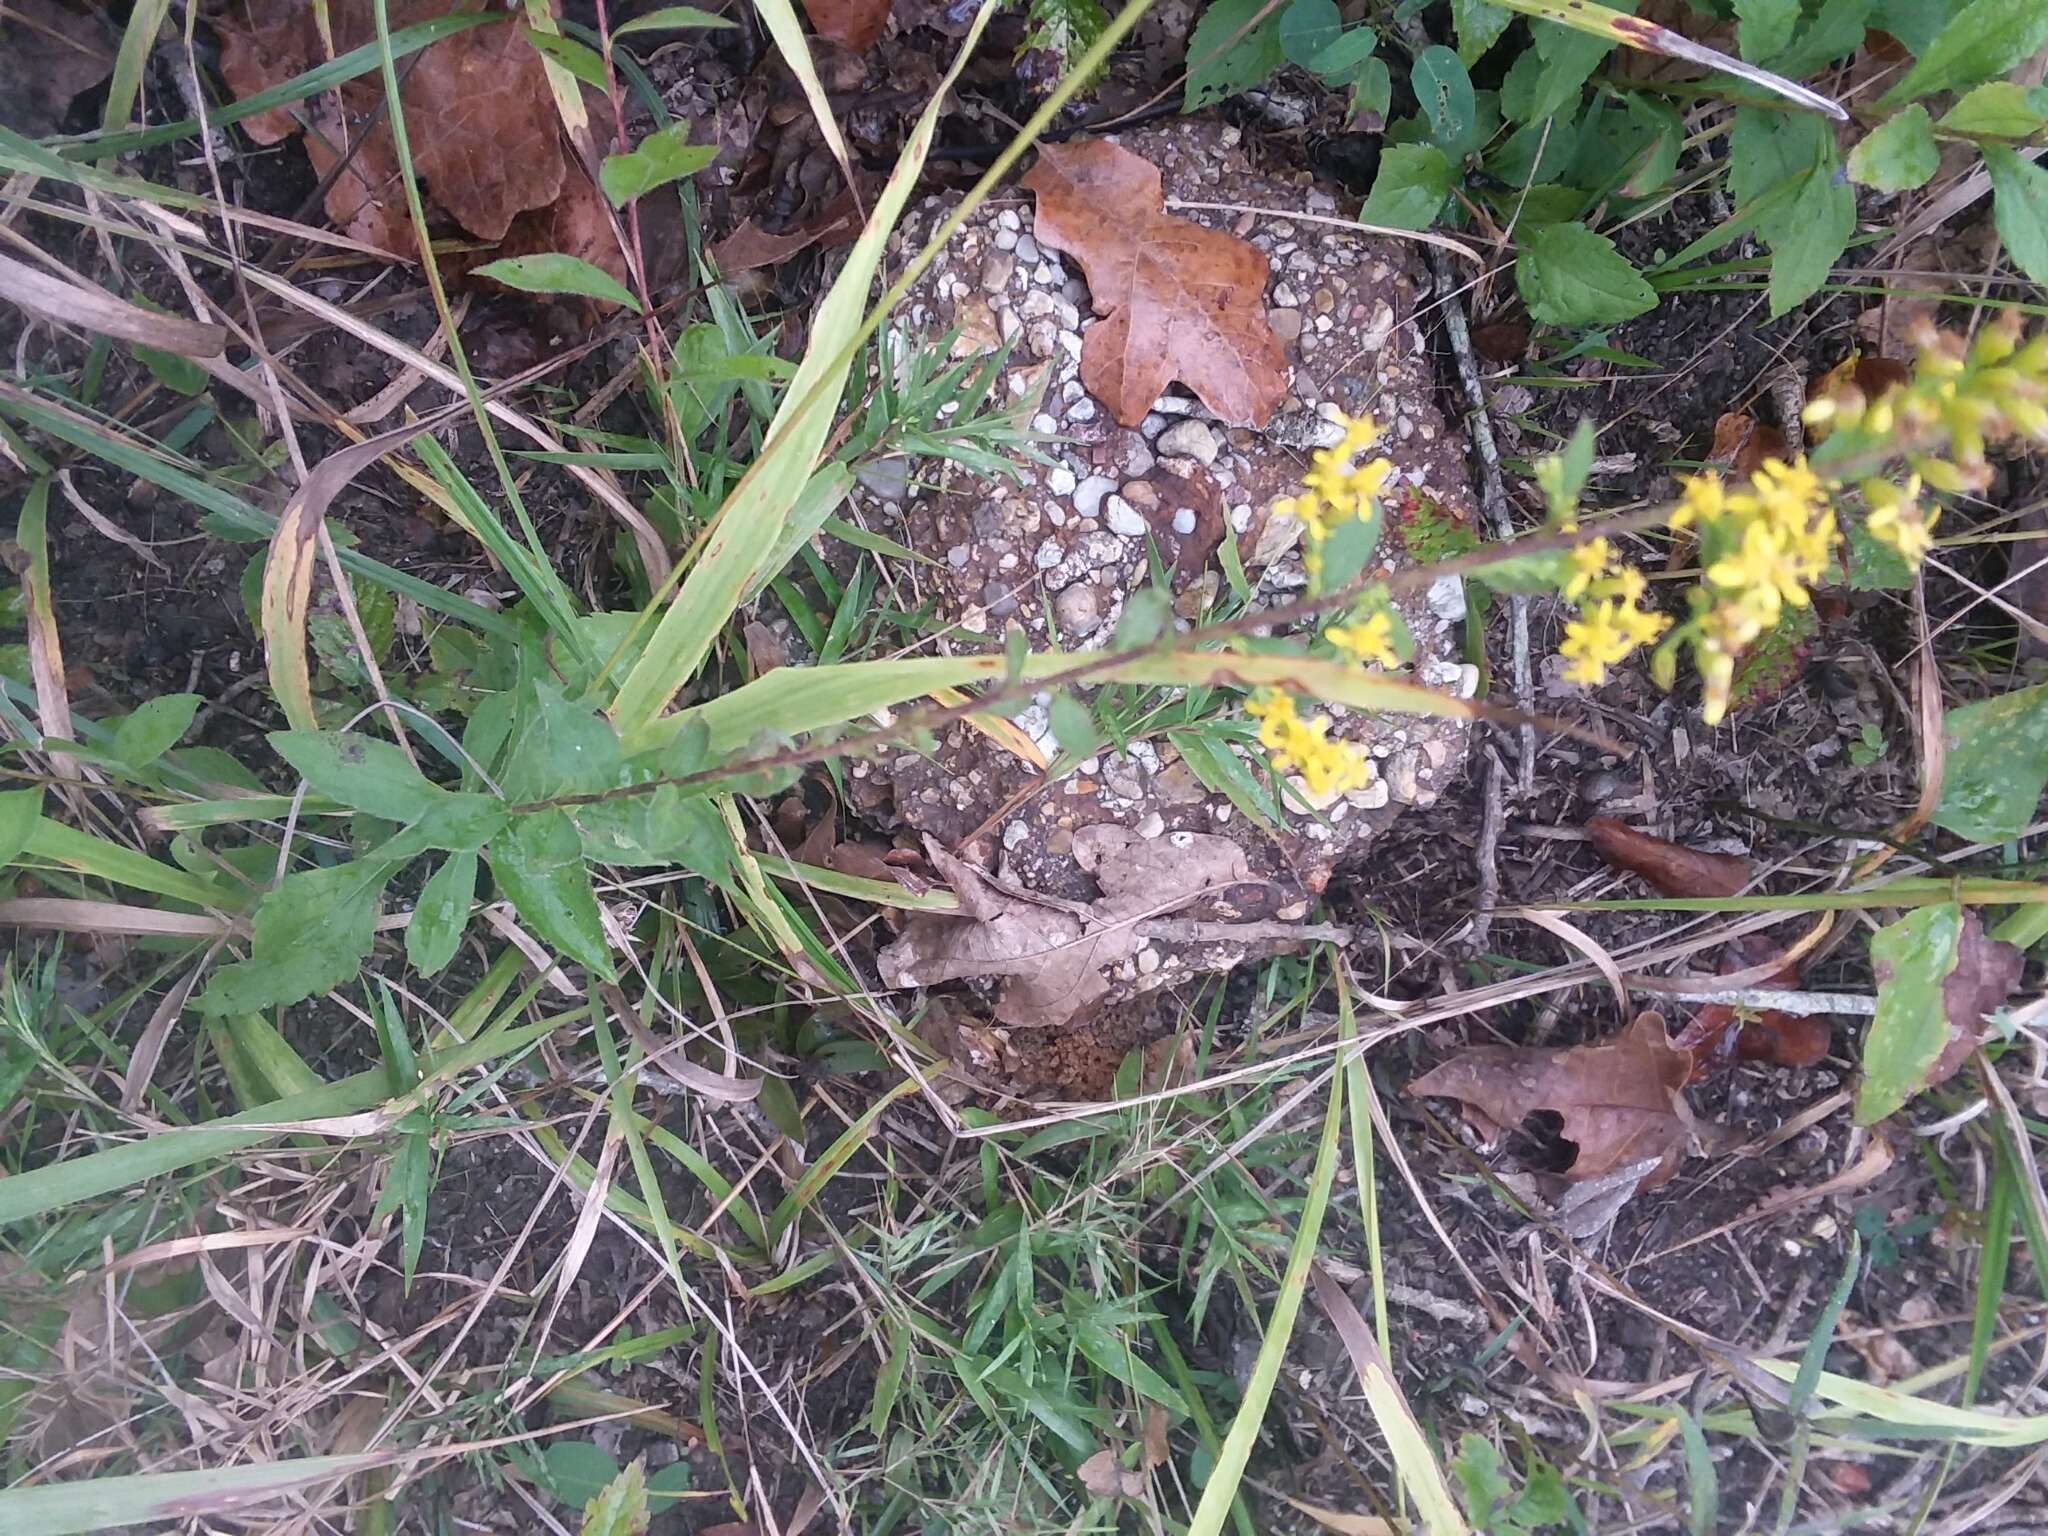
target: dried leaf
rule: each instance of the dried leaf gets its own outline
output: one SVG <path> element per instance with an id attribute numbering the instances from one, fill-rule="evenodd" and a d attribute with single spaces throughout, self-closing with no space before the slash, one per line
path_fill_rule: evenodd
<path id="1" fill-rule="evenodd" d="M 1285 396 L 1289 373 L 1283 350 L 1264 314 L 1268 259 L 1243 240 L 1164 213 L 1160 172 L 1148 161 L 1103 139 L 1046 147 L 1023 184 L 1038 196 L 1035 233 L 1040 242 L 1080 261 L 1100 318 L 1085 334 L 1081 364 L 1082 383 L 1126 426 L 1137 426 L 1170 382 L 1179 379 L 1221 420 L 1236 425 L 1264 425 Z"/>
<path id="2" fill-rule="evenodd" d="M 1077 1470 L 1077 1475 L 1088 1492 L 1099 1498 L 1137 1498 L 1144 1492 L 1146 1479 L 1142 1472 L 1122 1468 L 1114 1451 L 1105 1448 L 1088 1457 Z"/>
<path id="3" fill-rule="evenodd" d="M 1149 1471 L 1166 1464 L 1170 1458 L 1170 1447 L 1168 1437 L 1169 1422 L 1166 1409 L 1158 1403 L 1148 1403 L 1143 1430 L 1143 1469 Z"/>
<path id="4" fill-rule="evenodd" d="M 976 977 L 1008 978 L 994 1010 L 998 1021 L 1017 1027 L 1049 1027 L 1066 1023 L 1108 994 L 1105 972 L 1137 953 L 1141 920 L 1170 913 L 1207 894 L 1227 891 L 1252 877 L 1243 850 L 1227 839 L 1200 833 L 1148 840 L 1115 826 L 1098 824 L 1075 832 L 1075 860 L 1096 877 L 1105 895 L 1080 912 L 1002 890 L 981 871 L 928 839 L 926 853 L 960 900 L 959 914 L 921 914 L 908 921 L 901 936 L 876 956 L 881 978 L 889 986 L 923 986 Z"/>
<path id="5" fill-rule="evenodd" d="M 1574 1180 L 1593 1179 L 1623 1164 L 1645 1159 L 1658 1160 L 1641 1187 L 1654 1188 L 1674 1176 L 1694 1136 L 1695 1121 L 1680 1092 L 1691 1068 L 1691 1055 L 1671 1044 L 1661 1015 L 1646 1011 L 1624 1032 L 1606 1044 L 1558 1049 L 1505 1046 L 1470 1047 L 1408 1085 L 1406 1093 L 1460 1099 L 1468 1120 L 1489 1141 L 1538 1112 L 1554 1112 L 1563 1120 L 1561 1135 L 1578 1149 L 1566 1175 Z"/>
<path id="6" fill-rule="evenodd" d="M 1662 895 L 1676 898 L 1733 897 L 1742 891 L 1751 876 L 1749 861 L 1735 856 L 1702 852 L 1634 829 L 1612 817 L 1599 816 L 1589 819 L 1584 826 L 1597 852 L 1612 866 L 1640 877 Z"/>
<path id="7" fill-rule="evenodd" d="M 1988 1015 L 2000 1007 L 2019 982 L 2024 962 L 2024 952 L 2013 944 L 1986 936 L 1978 912 L 1965 908 L 1954 968 L 1942 982 L 1942 999 L 1951 1034 L 1925 1079 L 1930 1087 L 1956 1075 L 1983 1039 Z"/>
<path id="8" fill-rule="evenodd" d="M 818 35 L 839 43 L 856 52 L 863 52 L 881 36 L 889 14 L 891 0 L 803 0 L 803 8 Z"/>
<path id="9" fill-rule="evenodd" d="M 351 238 L 395 255 L 405 255 L 414 248 L 394 144 L 387 130 L 380 125 L 363 143 L 329 187 L 322 202 L 331 224 Z M 348 129 L 326 99 L 315 109 L 304 141 L 308 159 L 317 178 L 325 180 L 347 149 Z"/>
<path id="10" fill-rule="evenodd" d="M 0 9 L 0 125 L 38 139 L 59 129 L 74 98 L 106 78 L 115 64 L 115 44 L 101 5 L 87 5 L 81 0 L 15 0 Z"/>
<path id="11" fill-rule="evenodd" d="M 1717 417 L 1712 447 L 1707 463 L 1723 468 L 1735 477 L 1746 478 L 1755 472 L 1767 458 L 1788 456 L 1788 446 L 1782 431 L 1745 412 L 1727 412 Z"/>

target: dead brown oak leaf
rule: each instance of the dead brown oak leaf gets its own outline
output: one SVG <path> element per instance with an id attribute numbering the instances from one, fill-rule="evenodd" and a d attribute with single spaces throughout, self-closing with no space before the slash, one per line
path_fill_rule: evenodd
<path id="1" fill-rule="evenodd" d="M 1696 1123 L 1681 1093 L 1692 1066 L 1690 1053 L 1671 1044 L 1661 1014 L 1645 1011 L 1622 1033 L 1603 1043 L 1559 1049 L 1493 1045 L 1467 1048 L 1407 1085 L 1408 1095 L 1459 1099 L 1468 1121 L 1489 1143 L 1533 1114 L 1552 1112 L 1562 1118 L 1561 1138 L 1576 1146 L 1576 1156 L 1564 1173 L 1572 1180 L 1593 1179 L 1638 1161 L 1658 1160 L 1639 1187 L 1654 1188 L 1674 1176 L 1696 1136 Z"/>
<path id="2" fill-rule="evenodd" d="M 2013 944 L 1987 936 L 1977 911 L 1965 908 L 1954 967 L 1943 981 L 1942 996 L 1950 1035 L 1927 1075 L 1926 1086 L 1932 1087 L 1957 1074 L 1984 1038 L 1987 1016 L 2002 1005 L 2019 982 L 2024 963 L 2024 952 Z M 1890 967 L 1881 961 L 1876 969 L 1880 985 L 1889 978 Z"/>
<path id="3" fill-rule="evenodd" d="M 1099 318 L 1084 336 L 1080 371 L 1083 384 L 1125 426 L 1137 426 L 1171 381 L 1179 380 L 1227 424 L 1261 426 L 1286 396 L 1289 369 L 1280 343 L 1265 316 L 1268 259 L 1244 240 L 1165 213 L 1160 171 L 1142 157 L 1102 139 L 1045 147 L 1023 185 L 1037 195 L 1036 239 L 1081 263 Z"/>
<path id="4" fill-rule="evenodd" d="M 804 10 L 818 35 L 842 44 L 855 52 L 863 52 L 880 37 L 890 13 L 890 0 L 803 0 Z"/>
<path id="5" fill-rule="evenodd" d="M 502 243 L 501 255 L 553 250 L 581 257 L 623 280 L 626 266 L 599 195 L 565 154 L 543 62 L 518 21 L 508 20 L 456 32 L 401 63 L 401 100 L 417 169 L 432 198 L 474 236 Z M 358 135 L 365 140 L 325 195 L 326 210 L 334 225 L 352 237 L 395 255 L 410 256 L 414 247 L 393 138 L 377 111 L 383 100 L 382 80 L 373 73 L 301 104 L 309 161 L 324 179 Z M 325 60 L 312 9 L 298 0 L 237 0 L 218 19 L 222 76 L 239 99 L 279 84 Z M 371 0 L 332 0 L 329 10 L 336 53 L 373 43 L 376 32 Z M 300 131 L 300 119 L 283 107 L 252 116 L 243 126 L 258 143 L 275 144 Z M 393 30 L 466 8 L 450 0 L 393 0 L 389 18 Z"/>
<path id="6" fill-rule="evenodd" d="M 1613 866 L 1638 876 L 1662 895 L 1677 898 L 1734 897 L 1748 884 L 1751 872 L 1748 860 L 1736 856 L 1700 851 L 1630 827 L 1616 818 L 1596 815 L 1584 825 L 1596 852 Z"/>
<path id="7" fill-rule="evenodd" d="M 1115 825 L 1095 825 L 1074 833 L 1074 856 L 1105 893 L 1091 904 L 1051 903 L 1005 890 L 974 866 L 927 839 L 927 855 L 960 899 L 958 914 L 918 914 L 876 958 L 881 978 L 890 987 L 926 986 L 972 978 L 1003 978 L 994 1016 L 1014 1028 L 1064 1025 L 1103 998 L 1110 989 L 1105 973 L 1135 955 L 1141 944 L 1138 924 L 1253 878 L 1243 849 L 1223 837 L 1185 832 L 1147 841 Z"/>

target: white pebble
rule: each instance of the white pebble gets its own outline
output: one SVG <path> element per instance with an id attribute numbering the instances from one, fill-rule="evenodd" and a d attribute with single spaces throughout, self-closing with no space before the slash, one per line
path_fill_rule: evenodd
<path id="1" fill-rule="evenodd" d="M 1072 470 L 1063 465 L 1057 465 L 1048 472 L 1046 479 L 1046 486 L 1054 495 L 1069 496 L 1076 490 L 1077 480 Z"/>
<path id="2" fill-rule="evenodd" d="M 1059 565 L 1064 557 L 1064 552 L 1058 540 L 1049 538 L 1040 545 L 1034 558 L 1035 567 L 1041 571 L 1050 570 Z"/>
<path id="3" fill-rule="evenodd" d="M 1172 525 L 1175 533 L 1184 536 L 1192 535 L 1195 530 L 1197 521 L 1196 513 L 1192 509 L 1182 508 L 1175 512 Z"/>
<path id="4" fill-rule="evenodd" d="M 1106 524 L 1110 531 L 1127 538 L 1143 537 L 1147 530 L 1147 525 L 1141 515 L 1119 495 L 1109 495 L 1103 504 Z"/>
<path id="5" fill-rule="evenodd" d="M 1214 464 L 1219 447 L 1207 424 L 1191 419 L 1184 419 L 1162 433 L 1157 442 L 1157 449 L 1161 453 L 1195 458 L 1205 466 Z"/>
<path id="6" fill-rule="evenodd" d="M 1426 601 L 1430 611 L 1445 622 L 1456 622 L 1465 618 L 1467 609 L 1466 596 L 1462 579 L 1452 574 L 1436 579 L 1428 589 Z"/>
<path id="7" fill-rule="evenodd" d="M 1104 497 L 1115 491 L 1117 482 L 1103 476 L 1091 476 L 1079 482 L 1072 495 L 1073 505 L 1077 513 L 1083 517 L 1094 517 L 1099 514 Z"/>

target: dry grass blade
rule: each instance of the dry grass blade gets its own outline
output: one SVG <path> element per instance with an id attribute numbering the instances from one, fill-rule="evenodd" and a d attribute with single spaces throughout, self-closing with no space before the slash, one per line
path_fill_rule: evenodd
<path id="1" fill-rule="evenodd" d="M 1317 1302 L 1330 1320 L 1353 1363 L 1369 1405 L 1385 1439 L 1404 1488 L 1414 1500 L 1423 1528 L 1433 1536 L 1466 1536 L 1468 1528 L 1435 1460 L 1427 1437 L 1413 1413 L 1372 1333 L 1344 1291 L 1318 1263 L 1310 1271 Z"/>
<path id="2" fill-rule="evenodd" d="M 183 913 L 110 902 L 52 897 L 16 897 L 0 900 L 0 925 L 91 935 L 215 939 L 236 931 L 228 918 L 210 913 Z"/>
<path id="3" fill-rule="evenodd" d="M 217 357 L 227 342 L 225 329 L 139 308 L 93 286 L 44 272 L 6 256 L 0 256 L 0 297 L 31 314 L 97 334 L 194 358 Z"/>
<path id="4" fill-rule="evenodd" d="M 41 477 L 32 486 L 19 515 L 16 539 L 21 548 L 20 589 L 26 626 L 28 658 L 37 701 L 38 726 L 45 737 L 74 740 L 61 643 L 55 617 L 51 588 L 47 537 L 48 477 Z M 62 777 L 76 777 L 80 769 L 75 758 L 61 752 L 49 754 L 50 765 Z"/>

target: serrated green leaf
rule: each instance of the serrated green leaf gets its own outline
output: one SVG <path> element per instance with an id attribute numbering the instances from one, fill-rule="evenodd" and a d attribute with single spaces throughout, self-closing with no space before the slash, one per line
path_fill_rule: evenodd
<path id="1" fill-rule="evenodd" d="M 1533 318 L 1544 324 L 1571 326 L 1619 323 L 1654 308 L 1658 297 L 1639 271 L 1623 257 L 1610 240 L 1579 223 L 1559 223 L 1536 229 L 1517 255 L 1516 284 Z"/>
<path id="2" fill-rule="evenodd" d="M 691 145 L 686 141 L 687 124 L 673 123 L 648 135 L 629 153 L 606 156 L 599 173 L 600 186 L 613 205 L 621 207 L 659 187 L 698 172 L 710 164 L 717 154 L 716 145 Z"/>
<path id="3" fill-rule="evenodd" d="M 2044 127 L 2044 116 L 2036 109 L 2030 92 L 2012 81 L 1992 81 L 1972 89 L 1938 120 L 1936 126 L 1949 133 L 1973 137 L 2026 139 Z"/>
<path id="4" fill-rule="evenodd" d="M 1888 1116 L 1919 1092 L 1950 1034 L 1942 984 L 1956 965 L 1963 924 L 1962 908 L 1953 902 L 1919 908 L 1873 935 L 1869 950 L 1879 978 L 1877 1008 L 1863 1045 L 1863 1077 L 1857 1091 L 1854 1114 L 1857 1124 L 1869 1125 Z"/>
<path id="5" fill-rule="evenodd" d="M 1451 0 L 1451 9 L 1457 40 L 1457 51 L 1461 60 L 1469 66 L 1477 61 L 1505 31 L 1515 18 L 1512 12 L 1487 0 Z"/>
<path id="6" fill-rule="evenodd" d="M 623 306 L 638 315 L 643 310 L 634 295 L 603 269 L 579 258 L 559 252 L 495 260 L 475 269 L 475 276 L 487 278 L 522 291 L 546 294 L 573 294 L 605 300 Z"/>
<path id="7" fill-rule="evenodd" d="M 1801 15 L 1800 0 L 1735 0 L 1738 51 L 1744 60 L 1759 64 L 1782 51 L 1790 42 Z"/>
<path id="8" fill-rule="evenodd" d="M 1276 14 L 1268 14 L 1268 0 L 1216 0 L 1204 10 L 1191 35 L 1186 49 L 1187 77 L 1184 92 L 1185 111 L 1193 112 L 1264 83 L 1285 63 Z"/>
<path id="9" fill-rule="evenodd" d="M 448 793 L 429 782 L 396 745 L 355 732 L 280 731 L 269 733 L 270 744 L 313 790 L 344 806 L 404 824 L 418 820 Z"/>
<path id="10" fill-rule="evenodd" d="M 1811 170 L 1772 238 L 1768 310 L 1773 319 L 1798 306 L 1825 284 L 1836 262 L 1844 252 L 1855 230 L 1855 199 L 1852 190 L 1835 182 L 1830 164 Z"/>
<path id="11" fill-rule="evenodd" d="M 1452 177 L 1449 161 L 1441 150 L 1432 145 L 1391 145 L 1384 147 L 1373 187 L 1358 216 L 1362 223 L 1400 229 L 1425 229 L 1434 221 L 1451 189 Z"/>
<path id="12" fill-rule="evenodd" d="M 1942 727 L 1946 749 L 1941 799 L 1933 818 L 1936 824 L 1970 841 L 1998 842 L 2016 837 L 2035 819 L 2044 786 L 2048 786 L 2048 685 L 2038 685 L 1948 710 Z"/>
<path id="13" fill-rule="evenodd" d="M 478 874 L 478 858 L 475 852 L 460 851 L 449 854 L 422 888 L 405 935 L 407 957 L 414 969 L 427 976 L 435 975 L 452 960 L 468 922 Z"/>
<path id="14" fill-rule="evenodd" d="M 357 860 L 345 865 L 291 872 L 261 899 L 253 920 L 251 958 L 220 969 L 194 1006 L 212 1015 L 255 1012 L 330 992 L 357 976 L 373 945 L 378 900 L 393 868 L 387 860 Z"/>
<path id="15" fill-rule="evenodd" d="M 2048 43 L 2048 6 L 2023 0 L 1976 0 L 1950 17 L 1908 73 L 1882 99 L 1879 106 L 1890 106 L 1941 91 L 1959 89 L 2005 74 Z"/>
<path id="16" fill-rule="evenodd" d="M 1924 107 L 1915 103 L 1887 120 L 1856 145 L 1848 157 L 1847 168 L 1850 179 L 1888 194 L 1920 187 L 1932 177 L 1938 167 L 1939 151 L 1934 139 L 1932 120 Z"/>
<path id="17" fill-rule="evenodd" d="M 1986 144 L 1982 151 L 1994 192 L 1994 223 L 2009 258 L 2034 283 L 2048 285 L 2048 172 L 2036 162 L 2006 146 Z"/>
<path id="18" fill-rule="evenodd" d="M 175 745 L 189 727 L 202 702 L 198 694 L 180 693 L 163 695 L 148 700 L 119 722 L 114 730 L 111 745 L 112 753 L 132 770 L 147 767 Z"/>
<path id="19" fill-rule="evenodd" d="M 511 828 L 489 845 L 492 873 L 522 919 L 549 945 L 606 981 L 616 978 L 577 828 L 565 810 L 552 808 L 516 817 Z"/>

